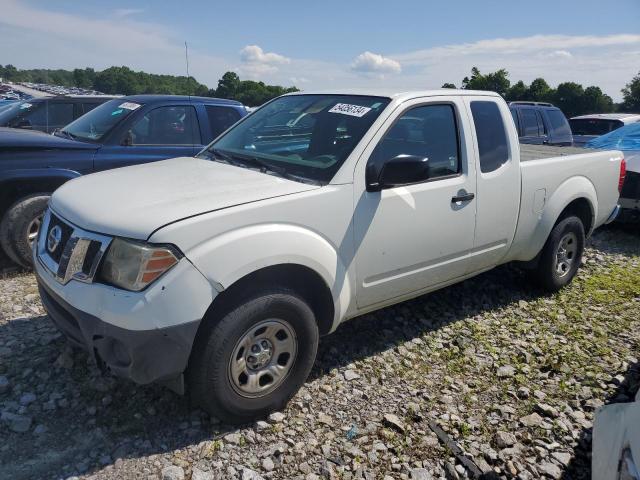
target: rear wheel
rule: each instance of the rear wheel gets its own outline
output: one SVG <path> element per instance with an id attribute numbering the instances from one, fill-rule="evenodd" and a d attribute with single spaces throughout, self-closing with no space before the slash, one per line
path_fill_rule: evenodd
<path id="1" fill-rule="evenodd" d="M 217 320 L 204 320 L 209 322 L 199 333 L 189 366 L 188 379 L 193 400 L 212 415 L 228 423 L 241 423 L 262 417 L 274 410 L 282 408 L 304 383 L 315 361 L 319 335 L 314 313 L 305 301 L 289 290 L 274 289 L 258 293 L 234 307 L 227 313 Z"/>
<path id="2" fill-rule="evenodd" d="M 41 224 L 43 215 L 51 195 L 47 193 L 38 193 L 20 199 L 9 208 L 0 223 L 0 244 L 9 258 L 23 267 L 28 268 L 32 267 L 32 245 L 36 241 Z"/>
<path id="3" fill-rule="evenodd" d="M 561 220 L 554 226 L 543 248 L 537 267 L 531 273 L 533 280 L 546 290 L 552 292 L 557 291 L 572 281 L 581 263 L 585 240 L 585 233 L 582 221 L 577 216 L 568 216 Z"/>

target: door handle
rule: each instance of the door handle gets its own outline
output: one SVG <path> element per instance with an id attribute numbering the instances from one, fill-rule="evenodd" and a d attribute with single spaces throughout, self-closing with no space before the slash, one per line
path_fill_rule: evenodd
<path id="1" fill-rule="evenodd" d="M 464 194 L 457 195 L 453 197 L 452 197 L 451 201 L 452 203 L 465 202 L 473 200 L 475 198 L 475 194 L 473 193 L 466 193 Z"/>

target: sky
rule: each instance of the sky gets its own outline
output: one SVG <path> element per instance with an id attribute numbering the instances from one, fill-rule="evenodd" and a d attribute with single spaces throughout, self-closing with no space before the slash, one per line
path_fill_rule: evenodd
<path id="1" fill-rule="evenodd" d="M 225 71 L 236 71 L 242 79 L 253 79 L 307 90 L 318 89 L 384 87 L 398 90 L 438 88 L 447 81 L 458 86 L 474 65 L 484 72 L 506 68 L 512 82 L 543 77 L 553 86 L 566 80 L 600 87 L 616 101 L 621 99 L 620 89 L 640 71 L 640 0 L 536 0 L 533 10 L 520 1 L 464 0 L 447 1 L 415 0 L 368 1 L 350 0 L 295 1 L 291 0 L 254 1 L 176 0 L 121 1 L 87 0 L 0 0 L 0 64 L 10 63 L 19 68 L 104 68 L 120 64 L 152 73 L 186 74 L 184 42 L 189 46 L 190 75 L 212 88 Z"/>

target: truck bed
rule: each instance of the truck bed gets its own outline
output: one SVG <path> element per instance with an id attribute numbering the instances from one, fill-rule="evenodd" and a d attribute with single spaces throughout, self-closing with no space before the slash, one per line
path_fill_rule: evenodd
<path id="1" fill-rule="evenodd" d="M 593 152 L 593 150 L 576 147 L 541 145 L 533 145 L 520 143 L 520 156 L 521 162 L 571 155 L 582 154 Z"/>

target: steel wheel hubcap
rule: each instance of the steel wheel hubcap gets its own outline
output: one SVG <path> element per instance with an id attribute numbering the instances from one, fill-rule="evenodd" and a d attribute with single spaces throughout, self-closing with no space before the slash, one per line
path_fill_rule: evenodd
<path id="1" fill-rule="evenodd" d="M 555 269 L 559 277 L 563 277 L 569 273 L 575 261 L 578 248 L 577 236 L 574 233 L 570 232 L 564 235 L 560 240 L 556 253 L 556 262 Z"/>
<path id="2" fill-rule="evenodd" d="M 27 241 L 30 247 L 32 246 L 34 241 L 36 240 L 39 232 L 42 220 L 42 214 L 31 221 L 28 226 L 27 231 Z"/>
<path id="3" fill-rule="evenodd" d="M 280 319 L 268 319 L 257 324 L 244 333 L 234 348 L 228 370 L 229 379 L 232 386 L 239 395 L 252 398 L 261 397 L 275 390 L 284 380 L 290 371 L 295 359 L 297 351 L 297 341 L 293 329 L 289 323 Z"/>

